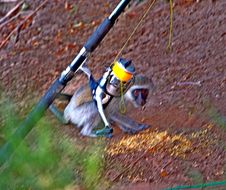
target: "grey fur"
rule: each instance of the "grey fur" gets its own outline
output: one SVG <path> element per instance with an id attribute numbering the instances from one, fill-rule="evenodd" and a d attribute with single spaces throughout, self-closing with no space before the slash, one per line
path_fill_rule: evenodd
<path id="1" fill-rule="evenodd" d="M 101 119 L 96 105 L 94 101 L 92 100 L 85 102 L 80 105 L 75 105 L 76 98 L 80 98 L 81 92 L 86 88 L 83 86 L 75 92 L 71 100 L 67 106 L 64 111 L 64 119 L 69 122 L 75 125 L 81 129 L 81 134 L 85 136 L 96 137 L 96 136 L 93 132 L 94 128 L 98 126 L 99 124 L 103 123 Z M 130 118 L 126 116 L 119 113 L 119 109 L 120 97 L 118 98 L 113 98 L 112 100 L 105 110 L 106 116 L 110 122 L 115 122 L 121 130 L 127 133 L 133 134 L 145 129 L 150 125 L 140 124 L 134 121 Z M 144 88 L 150 91 L 154 90 L 153 89 L 153 83 L 147 77 L 139 75 L 139 84 L 134 83 L 134 85 L 129 89 L 125 95 L 125 104 L 130 102 L 136 107 L 140 106 L 134 99 L 131 90 Z"/>

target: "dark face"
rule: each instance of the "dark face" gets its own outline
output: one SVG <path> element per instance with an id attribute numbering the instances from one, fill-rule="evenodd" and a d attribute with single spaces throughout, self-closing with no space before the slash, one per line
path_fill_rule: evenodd
<path id="1" fill-rule="evenodd" d="M 148 97 L 149 91 L 150 90 L 142 88 L 140 89 L 136 89 L 132 91 L 132 93 L 137 104 L 141 106 L 145 105 L 147 97 Z"/>

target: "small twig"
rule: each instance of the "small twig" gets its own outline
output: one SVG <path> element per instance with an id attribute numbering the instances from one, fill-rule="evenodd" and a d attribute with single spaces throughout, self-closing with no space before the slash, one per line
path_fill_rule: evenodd
<path id="1" fill-rule="evenodd" d="M 33 11 L 27 11 L 25 12 L 20 12 L 14 16 L 12 17 L 8 20 L 2 24 L 0 26 L 0 30 L 5 26 L 11 22 L 16 19 L 20 16 L 24 17 L 31 13 Z"/>
<path id="2" fill-rule="evenodd" d="M 4 23 L 7 19 L 18 13 L 21 6 L 23 5 L 24 1 L 22 1 L 19 3 L 7 13 L 4 17 L 0 19 L 0 24 Z"/>
<path id="3" fill-rule="evenodd" d="M 201 81 L 193 82 L 189 81 L 185 82 L 187 81 L 183 82 L 178 82 L 175 84 L 179 86 L 188 85 L 194 85 L 201 86 Z"/>
<path id="4" fill-rule="evenodd" d="M 144 153 L 131 164 L 128 166 L 130 167 L 128 167 L 115 177 L 112 181 L 113 182 L 114 182 L 127 171 L 131 168 L 140 160 L 145 156 L 147 156 L 145 155 L 149 152 L 148 151 L 147 149 Z"/>
<path id="5" fill-rule="evenodd" d="M 0 3 L 7 3 L 16 2 L 18 0 L 0 0 Z"/>
<path id="6" fill-rule="evenodd" d="M 173 0 L 170 0 L 170 24 L 169 37 L 168 41 L 167 50 L 171 50 L 171 46 L 173 34 Z"/>
<path id="7" fill-rule="evenodd" d="M 20 16 L 21 13 L 20 12 L 18 13 L 14 16 L 12 17 L 8 20 L 2 23 L 2 25 L 0 22 L 0 29 L 1 29 L 9 23 L 16 19 Z"/>
<path id="8" fill-rule="evenodd" d="M 14 29 L 6 38 L 1 44 L 0 47 L 0 49 L 6 44 L 12 35 L 16 32 L 16 37 L 18 42 L 19 37 L 19 33 L 21 29 L 22 26 L 31 18 L 48 2 L 48 0 L 46 0 L 40 5 L 30 14 L 15 28 Z"/>
<path id="9" fill-rule="evenodd" d="M 14 43 L 17 43 L 19 39 L 20 29 L 21 31 L 21 26 L 17 27 L 16 28 L 16 34 Z"/>

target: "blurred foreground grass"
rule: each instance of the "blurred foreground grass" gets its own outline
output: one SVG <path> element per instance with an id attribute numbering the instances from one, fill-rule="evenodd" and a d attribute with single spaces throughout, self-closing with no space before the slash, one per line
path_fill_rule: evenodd
<path id="1" fill-rule="evenodd" d="M 85 150 L 81 150 L 77 149 L 70 139 L 64 135 L 60 134 L 60 130 L 55 129 L 47 119 L 43 118 L 34 128 L 17 149 L 11 158 L 0 169 L 0 189 L 8 190 L 9 189 L 35 189 L 39 190 L 48 189 L 75 189 L 80 186 L 86 189 L 95 189 L 99 182 L 102 169 L 101 163 L 103 158 L 102 153 L 103 148 L 101 143 L 94 143 L 91 145 L 87 145 Z M 19 124 L 20 120 L 15 111 L 15 105 L 1 94 L 0 103 L 0 145 L 2 145 L 13 133 Z"/>

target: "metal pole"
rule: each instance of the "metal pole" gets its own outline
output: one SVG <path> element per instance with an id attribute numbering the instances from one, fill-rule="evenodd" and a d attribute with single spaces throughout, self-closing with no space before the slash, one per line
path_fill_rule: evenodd
<path id="1" fill-rule="evenodd" d="M 3 145 L 0 150 L 0 167 L 8 160 L 15 150 L 20 143 L 35 125 L 41 118 L 44 114 L 46 110 L 53 102 L 57 94 L 63 90 L 66 85 L 73 77 L 75 73 L 79 68 L 85 61 L 90 53 L 93 52 L 100 43 L 105 36 L 113 26 L 116 20 L 123 11 L 130 1 L 131 0 L 121 0 L 117 7 L 113 11 L 110 16 L 105 19 L 93 33 L 82 48 L 75 58 L 71 63 L 61 74 L 59 78 L 55 80 L 55 81 L 43 96 L 27 117 L 19 126 L 16 131 L 11 137 L 8 142 Z"/>

